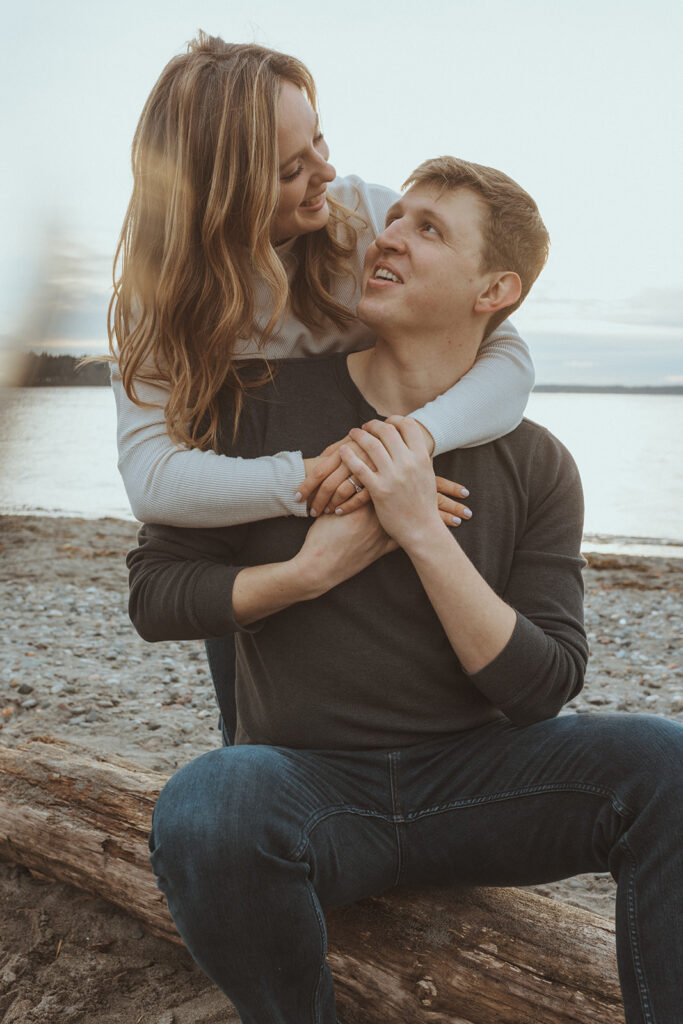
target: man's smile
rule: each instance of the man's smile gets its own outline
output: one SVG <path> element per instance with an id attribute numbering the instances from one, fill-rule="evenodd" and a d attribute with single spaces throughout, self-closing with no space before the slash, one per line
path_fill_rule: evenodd
<path id="1" fill-rule="evenodd" d="M 377 263 L 369 279 L 369 282 L 388 282 L 398 284 L 404 284 L 403 279 L 396 269 L 396 268 L 383 261 Z"/>

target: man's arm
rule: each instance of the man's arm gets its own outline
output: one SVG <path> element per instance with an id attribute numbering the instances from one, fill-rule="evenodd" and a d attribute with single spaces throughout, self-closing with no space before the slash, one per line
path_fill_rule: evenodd
<path id="1" fill-rule="evenodd" d="M 581 613 L 582 597 L 580 548 L 582 509 L 580 485 L 573 464 L 557 465 L 556 480 L 537 509 L 530 509 L 525 535 L 516 546 L 509 582 L 502 598 L 491 589 L 438 517 L 433 516 L 433 477 L 413 421 L 397 417 L 386 423 L 375 422 L 364 431 L 352 432 L 355 441 L 363 447 L 377 469 L 371 470 L 347 450 L 342 455 L 356 478 L 369 490 L 381 524 L 410 557 L 453 648 L 473 684 L 514 722 L 523 724 L 553 716 L 581 688 L 587 653 Z"/>
<path id="2" fill-rule="evenodd" d="M 129 614 L 141 637 L 149 641 L 217 637 L 240 631 L 296 603 L 317 597 L 358 573 L 396 546 L 381 527 L 372 508 L 368 507 L 346 517 L 324 516 L 312 525 L 299 552 L 291 560 L 254 566 L 239 566 L 242 530 L 201 530 L 145 525 L 139 533 L 137 548 L 130 552 L 127 559 L 130 581 Z"/>

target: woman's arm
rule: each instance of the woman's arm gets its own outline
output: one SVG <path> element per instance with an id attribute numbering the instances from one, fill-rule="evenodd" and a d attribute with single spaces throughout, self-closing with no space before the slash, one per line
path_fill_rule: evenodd
<path id="1" fill-rule="evenodd" d="M 181 449 L 174 444 L 167 432 L 163 409 L 168 393 L 161 385 L 137 383 L 137 391 L 139 398 L 155 406 L 139 406 L 127 397 L 119 373 L 113 369 L 112 384 L 116 399 L 118 420 L 117 433 L 119 467 L 133 512 L 138 520 L 170 525 L 196 527 L 214 527 L 234 525 L 292 514 L 305 516 L 308 509 L 295 501 L 294 495 L 305 473 L 301 452 L 283 452 L 276 455 L 254 459 L 233 458 L 193 449 Z"/>
<path id="2" fill-rule="evenodd" d="M 521 421 L 535 378 L 534 369 L 528 347 L 510 321 L 508 319 L 482 343 L 474 365 L 453 387 L 421 409 L 410 415 L 427 429 L 434 440 L 433 456 L 462 447 L 473 447 L 496 439 L 515 429 Z"/>

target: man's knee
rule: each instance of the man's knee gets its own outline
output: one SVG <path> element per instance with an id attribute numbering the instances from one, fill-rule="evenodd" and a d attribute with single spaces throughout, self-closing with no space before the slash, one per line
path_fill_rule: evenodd
<path id="1" fill-rule="evenodd" d="M 265 747 L 241 746 L 212 751 L 180 769 L 166 784 L 155 806 L 149 843 L 153 868 L 160 880 L 172 877 L 184 880 L 221 871 L 225 877 L 251 857 L 254 850 L 264 845 L 264 836 L 272 832 L 275 797 L 278 791 L 279 764 L 277 751 Z"/>
<path id="2" fill-rule="evenodd" d="M 649 797 L 656 793 L 680 792 L 683 785 L 683 724 L 659 716 L 623 714 L 619 715 L 606 715 L 601 723 L 596 736 L 601 758 L 605 764 L 612 764 L 616 776 L 631 780 L 631 790 L 643 797 Z"/>

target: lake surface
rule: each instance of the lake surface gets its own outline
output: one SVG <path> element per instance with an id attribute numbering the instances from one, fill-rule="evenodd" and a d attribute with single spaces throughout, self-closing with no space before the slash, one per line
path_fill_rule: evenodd
<path id="1" fill-rule="evenodd" d="M 585 532 L 593 547 L 651 553 L 683 554 L 683 472 L 681 450 L 683 431 L 683 396 L 544 393 L 531 395 L 526 416 L 548 427 L 573 453 L 582 475 L 586 498 Z M 106 388 L 55 388 L 6 389 L 0 393 L 0 512 L 132 518 L 125 491 L 116 467 L 114 395 Z"/>

